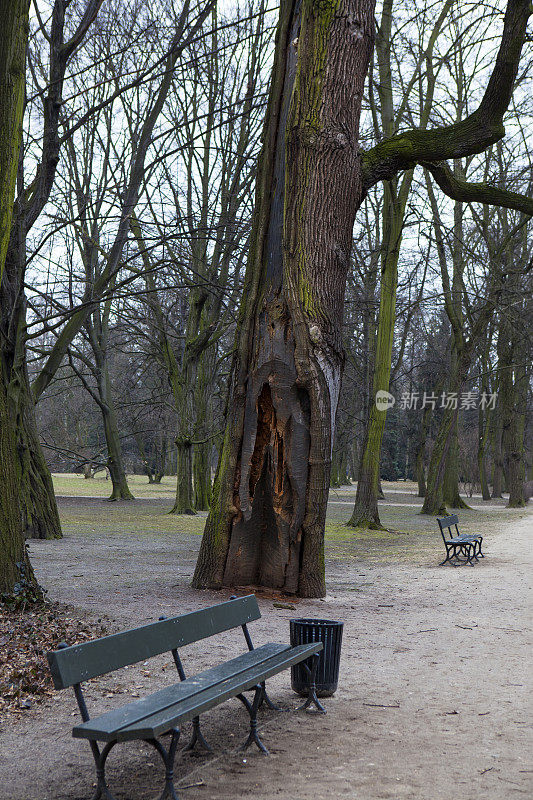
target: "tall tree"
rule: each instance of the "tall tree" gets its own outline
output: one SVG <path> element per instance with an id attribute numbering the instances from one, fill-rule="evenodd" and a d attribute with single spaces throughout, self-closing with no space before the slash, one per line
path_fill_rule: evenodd
<path id="1" fill-rule="evenodd" d="M 0 338 L 3 390 L 8 395 L 12 429 L 16 432 L 18 457 L 20 461 L 18 490 L 26 534 L 38 538 L 56 538 L 62 535 L 50 474 L 40 444 L 36 426 L 34 405 L 29 382 L 26 353 L 27 337 L 27 301 L 25 287 L 27 259 L 26 242 L 28 233 L 38 219 L 48 200 L 55 179 L 60 150 L 59 122 L 63 101 L 63 90 L 67 66 L 74 53 L 80 45 L 97 14 L 103 0 L 88 0 L 77 24 L 66 13 L 69 3 L 64 0 L 54 0 L 48 31 L 44 27 L 37 9 L 38 26 L 41 30 L 49 52 L 49 65 L 46 85 L 37 89 L 37 98 L 42 104 L 42 129 L 40 133 L 40 149 L 32 180 L 25 186 L 24 162 L 21 157 L 18 167 L 18 190 L 13 209 L 5 262 L 5 270 L 0 289 Z"/>
<path id="2" fill-rule="evenodd" d="M 380 180 L 388 180 L 422 162 L 427 163 L 446 192 L 460 196 L 473 194 L 477 200 L 532 207 L 521 196 L 488 186 L 474 187 L 455 178 L 443 160 L 481 151 L 504 135 L 502 117 L 509 104 L 531 9 L 528 0 L 509 0 L 501 44 L 487 89 L 478 109 L 459 123 L 426 131 L 412 130 L 395 134 L 362 155 L 359 148 L 358 126 L 363 88 L 373 43 L 373 3 L 368 0 L 329 0 L 320 3 L 295 1 L 282 4 L 277 35 L 273 75 L 258 173 L 253 236 L 237 335 L 226 430 L 215 481 L 212 508 L 207 521 L 193 582 L 196 587 L 257 583 L 312 597 L 325 594 L 323 542 L 335 418 L 343 360 L 341 333 L 343 301 L 355 214 L 366 192 Z"/>

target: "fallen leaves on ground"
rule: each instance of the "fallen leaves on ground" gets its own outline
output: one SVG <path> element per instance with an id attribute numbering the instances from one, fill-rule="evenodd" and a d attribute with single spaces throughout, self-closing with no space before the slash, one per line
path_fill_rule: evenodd
<path id="1" fill-rule="evenodd" d="M 56 603 L 46 603 L 28 607 L 24 610 L 16 610 L 0 605 L 0 718 L 8 715 L 19 716 L 39 702 L 53 694 L 53 686 L 46 656 L 47 651 L 56 649 L 61 642 L 65 642 L 69 645 L 87 641 L 105 634 L 106 629 L 100 620 L 92 623 L 76 618 L 68 608 Z"/>

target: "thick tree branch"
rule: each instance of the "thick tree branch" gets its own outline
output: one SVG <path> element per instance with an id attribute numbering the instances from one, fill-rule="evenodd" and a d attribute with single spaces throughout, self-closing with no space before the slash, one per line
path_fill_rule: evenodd
<path id="1" fill-rule="evenodd" d="M 478 108 L 464 120 L 454 124 L 429 130 L 409 130 L 381 142 L 362 155 L 363 183 L 365 193 L 379 181 L 391 179 L 401 171 L 412 168 L 421 163 L 440 162 L 450 158 L 459 158 L 481 152 L 505 136 L 503 117 L 510 102 L 519 64 L 522 48 L 526 38 L 527 22 L 533 10 L 530 0 L 508 0 L 501 41 L 495 64 L 484 95 Z"/>
<path id="2" fill-rule="evenodd" d="M 441 190 L 452 199 L 465 202 L 479 202 L 489 205 L 494 205 L 520 211 L 533 217 L 533 198 L 510 191 L 492 186 L 484 182 L 476 183 L 471 183 L 456 177 L 445 162 L 435 163 L 421 162 L 431 173 Z"/>

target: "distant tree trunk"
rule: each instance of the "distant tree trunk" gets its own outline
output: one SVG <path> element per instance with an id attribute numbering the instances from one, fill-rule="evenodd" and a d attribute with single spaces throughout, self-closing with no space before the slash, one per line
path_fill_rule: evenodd
<path id="1" fill-rule="evenodd" d="M 178 429 L 175 441 L 177 456 L 177 477 L 175 503 L 170 513 L 192 515 L 196 513 L 194 501 L 193 484 L 193 435 L 195 415 L 193 396 L 196 372 L 196 362 L 187 365 L 183 371 L 175 373 L 174 378 L 171 382 L 173 386 L 178 420 Z"/>
<path id="2" fill-rule="evenodd" d="M 503 430 L 501 408 L 501 401 L 498 397 L 497 406 L 497 412 L 494 417 L 493 422 L 493 461 L 492 484 L 492 492 L 491 497 L 495 499 L 502 497 L 503 483 L 503 464 L 502 441 Z"/>
<path id="3" fill-rule="evenodd" d="M 195 394 L 196 417 L 194 434 L 193 469 L 194 505 L 196 510 L 209 511 L 211 492 L 211 455 L 212 443 L 208 436 L 209 427 L 208 416 L 212 407 L 209 401 L 212 385 L 212 377 L 215 372 L 213 353 L 213 347 L 202 353 L 199 365 Z"/>
<path id="4" fill-rule="evenodd" d="M 332 456 L 330 476 L 330 488 L 339 488 L 341 484 L 340 481 L 340 456 L 338 452 L 334 450 Z"/>
<path id="5" fill-rule="evenodd" d="M 481 406 L 478 413 L 478 447 L 477 456 L 479 477 L 482 497 L 483 500 L 490 500 L 491 496 L 488 480 L 485 456 L 488 438 L 488 428 L 490 423 L 483 420 L 484 415 Z"/>
<path id="6" fill-rule="evenodd" d="M 211 450 L 211 446 L 210 442 L 203 442 L 201 443 L 195 443 L 193 455 L 193 476 L 194 498 L 194 505 L 197 510 L 209 511 L 211 489 L 211 460 L 210 456 Z"/>
<path id="7" fill-rule="evenodd" d="M 415 465 L 415 471 L 418 488 L 418 497 L 425 497 L 426 491 L 425 466 L 425 458 L 426 442 L 431 422 L 432 413 L 433 409 L 431 404 L 427 404 L 424 408 L 421 420 L 418 440 L 416 448 Z"/>
<path id="8" fill-rule="evenodd" d="M 213 491 L 212 505 L 203 538 L 193 583 L 197 587 L 257 584 L 311 597 L 325 595 L 323 539 L 336 411 L 342 364 L 342 310 L 355 213 L 362 200 L 362 175 L 356 154 L 361 97 L 372 43 L 373 21 L 371 4 L 346 3 L 341 14 L 336 13 L 338 3 L 304 3 L 300 28 L 299 2 L 288 2 L 281 7 L 271 90 L 258 175 L 254 227 L 239 321 L 227 426 Z"/>
<path id="9" fill-rule="evenodd" d="M 347 525 L 354 527 L 374 529 L 382 529 L 378 509 L 378 499 L 381 491 L 379 481 L 379 470 L 381 449 L 386 420 L 387 408 L 376 404 L 377 392 L 389 392 L 393 339 L 395 324 L 395 313 L 398 264 L 405 207 L 412 178 L 412 171 L 404 178 L 399 193 L 396 180 L 385 184 L 383 216 L 383 246 L 380 302 L 374 366 L 373 390 L 359 467 L 356 498 L 353 513 Z"/>
<path id="10" fill-rule="evenodd" d="M 346 448 L 345 446 L 342 451 L 340 462 L 339 471 L 339 480 L 341 486 L 345 486 L 349 485 L 348 472 L 348 460 Z"/>
<path id="11" fill-rule="evenodd" d="M 17 448 L 22 466 L 21 482 L 19 488 L 26 537 L 40 539 L 57 539 L 62 537 L 61 527 L 51 474 L 45 459 L 39 437 L 35 416 L 35 409 L 27 382 L 28 391 L 24 405 L 24 421 L 17 430 Z"/>
<path id="12" fill-rule="evenodd" d="M 123 500 L 133 500 L 134 498 L 128 486 L 123 460 L 122 448 L 119 429 L 113 400 L 107 363 L 103 363 L 101 372 L 98 377 L 98 389 L 104 428 L 104 432 L 108 456 L 107 465 L 112 482 L 112 492 L 108 499 L 112 501 Z"/>
<path id="13" fill-rule="evenodd" d="M 452 431 L 450 443 L 446 459 L 446 463 L 444 477 L 444 482 L 443 497 L 445 505 L 455 509 L 466 509 L 470 507 L 460 498 L 459 487 L 458 443 L 458 438 L 457 419 Z"/>
<path id="14" fill-rule="evenodd" d="M 415 469 L 416 479 L 418 488 L 417 495 L 419 497 L 424 497 L 426 492 L 425 469 L 425 439 L 423 446 L 422 443 L 417 451 Z"/>
<path id="15" fill-rule="evenodd" d="M 491 496 L 488 481 L 485 456 L 489 439 L 489 434 L 492 415 L 490 409 L 484 410 L 483 405 L 480 403 L 478 407 L 478 442 L 477 457 L 478 469 L 481 491 L 483 500 L 489 500 Z M 481 394 L 487 396 L 488 392 L 488 385 L 486 365 L 484 363 L 480 388 Z"/>
<path id="16" fill-rule="evenodd" d="M 184 437 L 176 439 L 177 459 L 177 478 L 175 502 L 171 513 L 181 514 L 194 515 L 195 511 L 193 499 L 192 464 L 192 441 Z"/>
<path id="17" fill-rule="evenodd" d="M 445 488 L 445 473 L 449 449 L 453 444 L 457 429 L 457 422 L 459 403 L 456 408 L 450 407 L 444 407 L 439 428 L 432 452 L 428 469 L 427 489 L 421 513 L 433 515 L 445 513 L 446 507 L 444 498 Z M 472 358 L 473 338 L 471 337 L 462 347 L 461 352 L 457 353 L 457 358 L 454 362 L 454 373 L 450 376 L 449 391 L 454 392 L 459 396 L 466 381 Z"/>
<path id="18" fill-rule="evenodd" d="M 524 487 L 525 477 L 524 452 L 525 414 L 527 399 L 528 384 L 525 364 L 527 355 L 518 338 L 515 330 L 509 330 L 510 342 L 506 350 L 500 382 L 500 392 L 502 396 L 503 420 L 503 434 L 502 441 L 504 453 L 504 463 L 506 467 L 506 483 L 509 494 L 508 507 L 520 508 L 525 505 Z"/>

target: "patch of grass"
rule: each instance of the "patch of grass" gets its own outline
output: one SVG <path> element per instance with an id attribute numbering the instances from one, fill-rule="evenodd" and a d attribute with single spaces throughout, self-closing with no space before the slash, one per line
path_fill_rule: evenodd
<path id="1" fill-rule="evenodd" d="M 400 562 L 425 563 L 430 559 L 439 560 L 443 546 L 435 517 L 420 514 L 419 507 L 405 506 L 380 507 L 380 518 L 387 531 L 349 528 L 346 524 L 350 511 L 350 506 L 330 505 L 326 524 L 325 539 L 326 558 L 339 562 L 356 559 L 384 563 Z M 528 515 L 528 511 L 523 509 L 507 509 L 503 507 L 459 511 L 460 533 L 483 533 L 486 547 L 490 539 L 502 530 L 503 525 Z"/>
<path id="2" fill-rule="evenodd" d="M 106 479 L 103 471 L 90 479 L 84 479 L 82 475 L 70 473 L 57 473 L 52 475 L 54 490 L 57 496 L 101 497 L 106 499 L 111 493 L 111 481 Z M 137 475 L 128 475 L 128 485 L 136 499 L 174 499 L 176 488 L 176 478 L 172 476 L 165 476 L 159 484 L 149 484 L 147 476 Z"/>
<path id="3" fill-rule="evenodd" d="M 109 482 L 102 477 L 86 480 L 79 476 L 55 475 L 54 480 L 56 491 L 63 490 L 67 496 L 82 490 L 87 492 L 86 496 L 60 498 L 59 504 L 64 534 L 94 537 L 133 536 L 160 539 L 171 535 L 185 550 L 191 546 L 189 537 L 202 536 L 206 515 L 204 511 L 194 516 L 169 514 L 172 504 L 175 478 L 166 478 L 166 483 L 159 486 L 149 485 L 144 476 L 132 476 L 132 489 L 140 498 L 133 502 L 103 503 L 110 489 Z M 351 502 L 344 503 L 332 502 L 328 507 L 325 537 L 326 558 L 338 564 L 357 560 L 378 563 L 388 562 L 437 563 L 441 556 L 442 544 L 435 517 L 420 514 L 421 502 L 415 501 L 412 496 L 399 492 L 387 499 L 392 505 L 380 505 L 380 518 L 387 530 L 354 529 L 345 525 L 352 511 Z M 486 545 L 508 523 L 532 513 L 527 509 L 507 509 L 502 506 L 459 511 L 461 533 L 483 533 Z M 401 482 L 397 488 L 416 489 Z M 91 495 L 102 499 L 90 499 Z"/>
<path id="4" fill-rule="evenodd" d="M 59 500 L 60 517 L 64 534 L 87 534 L 153 536 L 161 536 L 178 533 L 202 535 L 206 516 L 203 512 L 194 516 L 169 514 L 171 503 L 152 503 L 140 501 L 121 503 L 108 503 L 101 501 L 91 501 L 84 498 L 73 500 Z"/>

